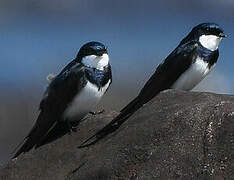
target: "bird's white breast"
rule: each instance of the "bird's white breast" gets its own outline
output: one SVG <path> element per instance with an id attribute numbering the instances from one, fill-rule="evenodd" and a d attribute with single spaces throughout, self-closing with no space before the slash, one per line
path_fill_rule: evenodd
<path id="1" fill-rule="evenodd" d="M 215 64 L 210 68 L 209 69 L 208 63 L 202 60 L 202 58 L 198 57 L 197 57 L 196 61 L 180 76 L 172 86 L 171 88 L 175 89 L 184 90 L 190 90 L 194 88 L 206 75 L 210 72 L 215 65 Z"/>
<path id="2" fill-rule="evenodd" d="M 73 121 L 80 120 L 96 106 L 106 91 L 110 84 L 110 79 L 107 84 L 103 87 L 99 89 L 96 85 L 88 81 L 85 87 L 76 95 L 74 99 L 65 111 L 64 114 L 64 119 L 67 119 Z"/>

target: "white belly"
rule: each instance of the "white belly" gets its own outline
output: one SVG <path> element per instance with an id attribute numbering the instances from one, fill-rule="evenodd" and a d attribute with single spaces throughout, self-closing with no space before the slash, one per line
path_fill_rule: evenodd
<path id="1" fill-rule="evenodd" d="M 215 64 L 210 68 L 208 67 L 208 63 L 203 61 L 202 59 L 198 57 L 195 63 L 191 65 L 191 67 L 182 74 L 172 86 L 171 88 L 175 89 L 184 90 L 190 90 L 194 88 L 208 73 L 212 70 L 215 65 Z"/>
<path id="2" fill-rule="evenodd" d="M 65 111 L 64 114 L 64 119 L 74 121 L 79 121 L 97 105 L 101 98 L 104 94 L 109 86 L 110 82 L 110 79 L 107 84 L 102 88 L 98 89 L 98 87 L 88 81 L 88 82 L 81 92 L 77 94 L 72 102 Z"/>

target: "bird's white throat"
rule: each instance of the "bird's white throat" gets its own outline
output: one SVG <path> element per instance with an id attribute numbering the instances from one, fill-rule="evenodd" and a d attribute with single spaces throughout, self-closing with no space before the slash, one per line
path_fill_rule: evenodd
<path id="1" fill-rule="evenodd" d="M 111 82 L 111 80 L 109 80 L 104 86 L 100 88 L 88 81 L 84 88 L 79 92 L 77 92 L 77 94 L 74 98 L 73 100 L 67 108 L 64 113 L 64 119 L 67 119 L 72 121 L 75 120 L 79 120 L 83 118 L 87 113 L 93 110 L 93 109 L 98 103 L 101 99 L 104 94 L 107 90 Z"/>
<path id="2" fill-rule="evenodd" d="M 220 42 L 222 39 L 223 38 L 213 35 L 203 35 L 199 37 L 199 41 L 203 47 L 204 47 L 212 51 L 214 51 L 218 49 L 218 46 Z"/>
<path id="3" fill-rule="evenodd" d="M 105 66 L 107 66 L 109 62 L 109 58 L 108 54 L 104 53 L 106 54 L 101 55 L 103 56 L 90 55 L 83 58 L 82 57 L 82 62 L 85 66 L 98 69 L 101 70 L 103 70 Z"/>

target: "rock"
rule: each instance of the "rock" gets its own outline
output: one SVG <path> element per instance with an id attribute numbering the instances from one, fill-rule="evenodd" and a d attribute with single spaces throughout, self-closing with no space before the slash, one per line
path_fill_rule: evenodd
<path id="1" fill-rule="evenodd" d="M 102 140 L 95 145 L 88 148 L 77 149 L 78 145 L 87 138 L 110 121 L 117 113 L 110 113 L 94 116 L 89 116 L 86 120 L 81 123 L 79 132 L 68 135 L 53 143 L 28 153 L 0 168 L 0 180 L 35 180 L 40 179 L 58 180 L 62 179 L 73 180 L 128 180 L 174 179 L 205 180 L 214 179 L 219 180 L 230 179 L 234 179 L 234 96 L 208 93 L 188 92 L 170 90 L 161 93 L 139 110 L 123 124 L 118 131 Z"/>

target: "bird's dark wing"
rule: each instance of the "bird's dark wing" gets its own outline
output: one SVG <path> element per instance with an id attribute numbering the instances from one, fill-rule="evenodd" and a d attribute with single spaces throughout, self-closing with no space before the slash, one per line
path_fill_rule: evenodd
<path id="1" fill-rule="evenodd" d="M 43 145 L 51 142 L 60 137 L 61 137 L 66 134 L 71 132 L 71 130 L 72 129 L 68 129 L 68 123 L 65 121 L 60 121 L 56 123 L 52 130 L 48 133 L 47 134 L 43 140 L 34 147 L 37 148 Z M 112 76 L 111 69 L 110 65 L 106 67 L 104 71 L 104 76 L 102 72 L 101 79 L 103 80 L 99 80 L 101 85 L 103 86 L 107 82 L 110 80 L 111 81 L 108 88 L 105 93 L 106 93 L 109 88 L 112 81 Z M 80 122 L 74 121 L 75 122 L 70 122 L 70 126 L 75 127 L 72 130 L 76 131 L 75 128 L 76 127 L 77 127 Z M 98 77 L 98 74 L 96 74 L 94 75 Z M 91 78 L 88 80 L 92 80 Z M 95 81 L 98 82 L 98 80 Z M 87 78 L 89 78 L 88 76 Z M 87 68 L 86 69 L 87 71 Z"/>
<path id="2" fill-rule="evenodd" d="M 143 105 L 156 96 L 159 92 L 170 88 L 174 82 L 178 79 L 181 74 L 185 72 L 188 67 L 195 61 L 194 53 L 198 45 L 196 41 L 182 44 L 175 49 L 157 68 L 155 72 L 147 82 L 137 97 L 121 110 L 119 115 L 116 117 L 108 124 L 102 129 L 100 130 L 94 135 L 81 144 L 78 148 L 86 147 L 95 143 L 109 134 L 117 130 L 121 125 L 123 123 L 137 110 Z"/>
<path id="3" fill-rule="evenodd" d="M 106 71 L 106 78 L 110 80 L 110 82 L 109 86 L 106 91 L 105 93 L 109 90 L 110 86 L 112 83 L 112 72 L 111 67 L 109 64 Z"/>
<path id="4" fill-rule="evenodd" d="M 43 141 L 45 136 L 56 127 L 56 124 L 62 120 L 63 113 L 66 108 L 72 100 L 73 98 L 80 89 L 85 86 L 86 81 L 83 79 L 85 78 L 84 73 L 84 69 L 82 65 L 73 62 L 71 67 L 71 63 L 57 76 L 53 79 L 48 88 L 44 98 L 43 99 L 40 104 L 40 113 L 36 122 L 32 129 L 29 133 L 25 138 L 23 144 L 19 150 L 15 153 L 14 158 L 20 155 L 20 154 L 28 151 L 39 144 Z"/>

